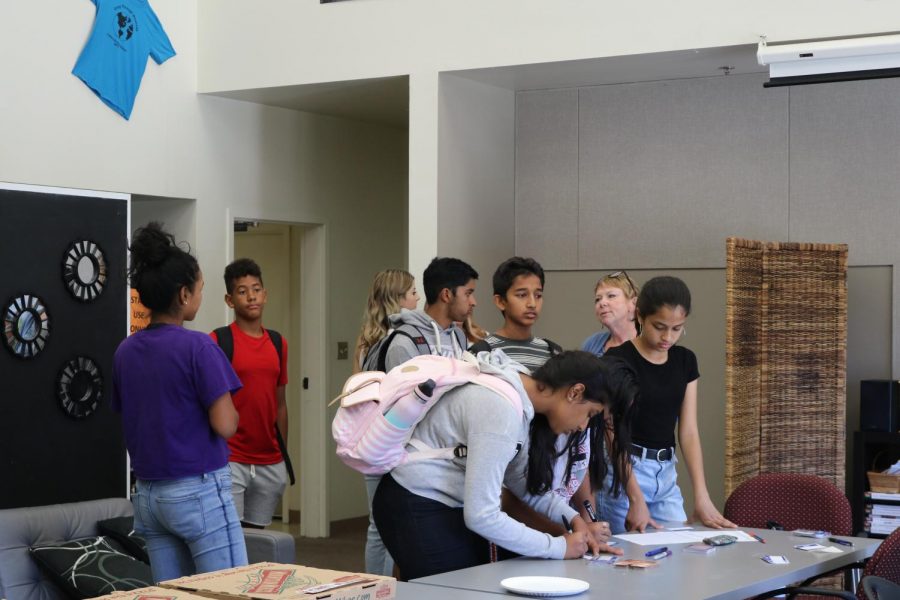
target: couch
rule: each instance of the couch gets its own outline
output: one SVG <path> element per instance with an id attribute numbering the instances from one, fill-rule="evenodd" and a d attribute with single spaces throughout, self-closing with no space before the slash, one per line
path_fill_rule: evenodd
<path id="1" fill-rule="evenodd" d="M 97 522 L 116 517 L 133 515 L 131 502 L 123 497 L 35 507 L 0 510 L 0 597 L 9 600 L 64 600 L 68 597 L 51 581 L 44 577 L 29 553 L 29 548 L 35 545 L 66 541 L 98 535 Z M 283 532 L 268 530 L 244 529 L 249 562 L 269 561 L 292 564 L 295 560 L 295 544 L 292 536 Z"/>

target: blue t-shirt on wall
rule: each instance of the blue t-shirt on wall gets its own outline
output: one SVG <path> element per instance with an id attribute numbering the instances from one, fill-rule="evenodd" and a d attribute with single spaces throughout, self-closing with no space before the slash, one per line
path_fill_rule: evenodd
<path id="1" fill-rule="evenodd" d="M 72 72 L 84 82 L 106 104 L 125 118 L 129 119 L 147 62 L 148 54 L 157 64 L 161 64 L 176 54 L 159 20 L 146 0 L 92 0 L 97 8 L 94 26 L 89 38 Z"/>

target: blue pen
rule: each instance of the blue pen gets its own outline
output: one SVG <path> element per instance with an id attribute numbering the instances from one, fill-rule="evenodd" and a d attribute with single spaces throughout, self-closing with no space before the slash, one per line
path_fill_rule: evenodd
<path id="1" fill-rule="evenodd" d="M 645 557 L 651 558 L 659 554 L 662 554 L 668 551 L 668 547 L 662 547 L 651 550 L 645 553 Z"/>
<path id="2" fill-rule="evenodd" d="M 667 551 L 661 553 L 655 554 L 649 558 L 653 560 L 661 560 L 670 556 L 673 554 L 671 550 L 665 550 Z"/>
<path id="3" fill-rule="evenodd" d="M 853 543 L 849 541 L 834 537 L 828 537 L 828 540 L 834 543 L 835 543 L 846 546 L 853 546 Z"/>

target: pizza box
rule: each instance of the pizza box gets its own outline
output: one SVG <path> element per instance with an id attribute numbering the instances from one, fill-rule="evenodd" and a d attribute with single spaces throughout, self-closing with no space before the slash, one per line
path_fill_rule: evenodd
<path id="1" fill-rule="evenodd" d="M 396 580 L 391 577 L 337 571 L 294 565 L 263 562 L 251 565 L 184 577 L 160 583 L 162 587 L 182 590 L 199 595 L 220 600 L 252 599 L 257 600 L 276 600 L 281 599 L 306 600 L 390 600 L 396 595 Z"/>
<path id="2" fill-rule="evenodd" d="M 125 591 L 119 591 L 106 595 L 95 598 L 94 600 L 210 600 L 207 598 L 184 590 L 158 587 L 146 587 Z"/>

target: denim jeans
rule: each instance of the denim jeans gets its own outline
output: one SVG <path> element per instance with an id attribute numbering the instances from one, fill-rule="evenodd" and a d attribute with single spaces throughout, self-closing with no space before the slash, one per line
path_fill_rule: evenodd
<path id="1" fill-rule="evenodd" d="M 381 479 L 373 500 L 373 514 L 382 540 L 399 567 L 401 578 L 408 580 L 488 563 L 491 558 L 491 550 L 488 541 L 467 528 L 464 521 L 463 508 L 453 508 L 436 501 L 416 495 L 405 489 L 388 474 Z"/>
<path id="2" fill-rule="evenodd" d="M 227 466 L 206 474 L 173 480 L 137 480 L 136 493 L 132 496 L 135 532 L 146 539 L 154 582 L 248 564 L 244 538 L 233 502 L 230 470 Z"/>
<path id="3" fill-rule="evenodd" d="M 393 572 L 394 562 L 390 554 L 387 550 L 378 532 L 373 515 L 372 505 L 374 496 L 382 476 L 378 475 L 365 475 L 365 481 L 369 513 L 369 525 L 367 531 L 365 550 L 365 571 L 370 574 L 391 576 Z"/>
<path id="4" fill-rule="evenodd" d="M 687 518 L 684 509 L 684 502 L 681 491 L 676 480 L 677 475 L 676 470 L 677 459 L 673 456 L 671 461 L 658 461 L 654 459 L 631 456 L 632 474 L 636 477 L 652 518 L 658 522 L 685 522 Z M 601 520 L 608 521 L 613 534 L 625 532 L 625 519 L 629 506 L 629 501 L 623 490 L 617 498 L 610 494 L 612 479 L 611 465 L 607 464 L 607 475 L 602 488 L 597 494 L 596 502 Z"/>

